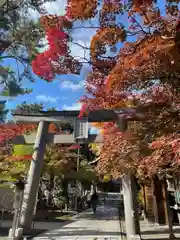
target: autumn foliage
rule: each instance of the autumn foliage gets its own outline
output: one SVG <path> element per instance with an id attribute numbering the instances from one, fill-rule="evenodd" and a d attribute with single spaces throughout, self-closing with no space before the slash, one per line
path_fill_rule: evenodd
<path id="1" fill-rule="evenodd" d="M 42 53 L 38 54 L 32 62 L 32 66 L 33 72 L 45 80 L 50 81 L 55 78 L 56 74 L 79 73 L 81 68 L 81 64 L 76 61 L 73 57 L 69 55 L 68 41 L 69 37 L 67 33 L 64 30 L 64 28 L 71 28 L 71 22 L 65 17 L 59 17 L 52 15 L 47 15 L 40 18 L 40 22 L 44 29 L 49 46 L 47 50 Z"/>
<path id="2" fill-rule="evenodd" d="M 17 136 L 21 136 L 25 134 L 27 134 L 35 130 L 36 126 L 33 124 L 17 124 L 11 123 L 9 124 L 1 124 L 0 127 L 0 142 L 1 144 L 5 142 L 6 141 L 11 140 L 15 137 Z"/>
<path id="3" fill-rule="evenodd" d="M 139 116 L 138 131 L 132 137 L 129 131 L 121 133 L 114 122 L 97 124 L 103 130 L 104 138 L 104 143 L 97 168 L 100 172 L 107 173 L 111 173 L 114 177 L 118 177 L 125 172 L 132 171 L 137 174 L 139 178 L 150 177 L 156 174 L 163 175 L 167 169 L 176 174 L 180 161 L 179 150 L 179 119 L 180 95 L 179 91 L 180 85 L 180 40 L 179 1 L 175 0 L 167 0 L 164 5 L 160 6 L 157 1 L 149 0 L 133 0 L 130 5 L 116 0 L 105 0 L 102 4 L 98 5 L 97 1 L 83 1 L 69 0 L 67 4 L 66 15 L 62 17 L 52 16 L 45 16 L 41 17 L 41 23 L 43 27 L 49 43 L 49 49 L 43 53 L 38 55 L 32 64 L 34 72 L 46 80 L 53 80 L 56 74 L 65 73 L 77 73 L 80 69 L 82 65 L 77 61 L 70 57 L 68 42 L 70 38 L 70 33 L 66 31 L 68 25 L 72 30 L 75 22 L 98 18 L 98 27 L 96 32 L 92 38 L 90 44 L 90 56 L 89 63 L 92 67 L 92 71 L 87 75 L 85 86 L 86 94 L 80 100 L 83 104 L 80 116 L 87 116 L 89 111 L 99 109 L 129 108 L 140 109 L 141 115 L 144 115 L 143 121 Z M 59 62 L 60 56 L 63 60 Z M 133 37 L 133 41 L 128 39 Z M 128 118 L 133 116 L 125 116 Z M 138 119 L 137 113 L 136 120 Z"/>
<path id="4" fill-rule="evenodd" d="M 150 173 L 154 175 L 157 174 L 161 176 L 163 176 L 167 174 L 178 174 L 178 173 L 180 169 L 180 135 L 178 134 L 171 134 L 157 138 L 150 146 L 150 150 L 151 148 L 153 150 L 151 155 L 144 158 L 140 161 L 140 164 L 138 168 L 137 175 L 142 179 L 147 176 Z"/>
<path id="5" fill-rule="evenodd" d="M 68 0 L 67 5 L 66 12 L 66 16 L 71 19 L 81 19 L 85 20 L 91 18 L 96 15 L 97 11 L 96 10 L 98 3 L 98 1 L 96 0 Z"/>
<path id="6" fill-rule="evenodd" d="M 142 113 L 147 116 L 140 125 L 138 133 L 135 134 L 136 138 L 130 136 L 127 131 L 121 134 L 116 127 L 105 124 L 100 126 L 104 128 L 104 146 L 100 156 L 97 168 L 100 173 L 109 173 L 116 178 L 128 171 L 133 171 L 139 178 L 143 179 L 157 174 L 164 176 L 167 172 L 173 174 L 177 173 L 179 168 L 180 154 L 179 150 L 180 146 L 178 128 L 179 130 L 179 116 L 180 96 L 178 87 L 180 87 L 179 70 L 180 62 L 179 45 L 177 40 L 178 36 L 178 17 L 171 22 L 161 16 L 159 11 L 151 6 L 147 6 L 153 1 L 145 2 L 142 8 L 136 0 L 136 8 L 132 8 L 129 12 L 130 28 L 137 35 L 137 29 L 142 33 L 138 35 L 140 39 L 132 43 L 126 42 L 120 50 L 115 66 L 109 71 L 108 75 L 101 69 L 94 68 L 91 74 L 87 77 L 86 86 L 87 93 L 90 93 L 92 97 L 85 96 L 82 100 L 85 107 L 81 110 L 81 115 L 89 110 L 106 108 L 137 107 L 141 107 Z M 135 16 L 138 12 L 144 21 L 144 26 L 139 24 Z M 149 141 L 153 144 L 148 144 L 146 137 L 150 132 L 152 136 Z M 143 93 L 134 93 L 130 90 L 143 90 Z M 151 32 L 150 24 L 155 26 L 154 32 Z M 150 32 L 146 33 L 143 27 L 148 27 Z M 167 3 L 167 11 L 169 15 L 170 6 Z M 143 7 L 150 10 L 144 13 Z M 116 131 L 109 131 L 114 128 Z M 159 146 L 156 148 L 151 146 Z"/>

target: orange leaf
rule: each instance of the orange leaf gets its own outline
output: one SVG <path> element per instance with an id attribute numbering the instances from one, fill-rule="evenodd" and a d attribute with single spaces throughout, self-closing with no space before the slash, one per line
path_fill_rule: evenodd
<path id="1" fill-rule="evenodd" d="M 10 156 L 6 159 L 14 161 L 23 160 L 31 160 L 32 159 L 32 155 L 25 155 L 21 156 Z"/>

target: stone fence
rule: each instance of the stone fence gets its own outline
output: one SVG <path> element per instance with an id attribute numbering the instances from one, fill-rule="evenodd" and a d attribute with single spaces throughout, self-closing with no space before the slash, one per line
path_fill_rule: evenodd
<path id="1" fill-rule="evenodd" d="M 12 188 L 0 187 L 0 211 L 3 212 L 3 211 L 6 212 L 4 211 L 8 212 L 12 212 L 13 210 L 14 194 L 14 192 Z"/>

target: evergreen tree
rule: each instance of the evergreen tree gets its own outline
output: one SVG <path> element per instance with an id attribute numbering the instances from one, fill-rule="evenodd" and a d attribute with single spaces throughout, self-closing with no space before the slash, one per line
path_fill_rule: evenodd
<path id="1" fill-rule="evenodd" d="M 4 100 L 5 101 L 0 101 L 0 123 L 4 123 L 5 122 L 8 111 L 5 107 L 6 101 Z"/>
<path id="2" fill-rule="evenodd" d="M 0 2 L 0 68 L 0 84 L 4 84 L 5 88 L 2 96 L 16 96 L 20 94 L 24 94 L 29 93 L 33 90 L 27 89 L 22 86 L 22 82 L 24 79 L 27 80 L 34 81 L 33 76 L 31 70 L 31 61 L 37 53 L 37 49 L 40 45 L 40 40 L 43 36 L 43 31 L 38 21 L 32 21 L 30 13 L 31 9 L 39 14 L 46 13 L 43 5 L 44 3 L 53 0 L 40 0 L 36 1 L 32 0 L 28 1 L 14 1 L 4 0 Z M 5 62 L 4 62 L 7 58 L 13 61 L 16 69 L 15 72 L 12 68 L 7 67 Z"/>

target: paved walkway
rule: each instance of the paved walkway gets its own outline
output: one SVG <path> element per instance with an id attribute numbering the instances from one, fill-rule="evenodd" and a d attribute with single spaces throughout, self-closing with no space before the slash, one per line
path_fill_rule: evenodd
<path id="1" fill-rule="evenodd" d="M 42 230 L 40 235 L 33 238 L 33 240 L 124 240 L 127 238 L 121 235 L 120 231 L 125 232 L 124 221 L 120 225 L 118 217 L 118 213 L 117 209 L 106 205 L 98 207 L 96 217 L 94 215 L 92 211 L 88 210 L 77 215 L 73 217 L 70 221 L 60 222 L 35 222 L 34 226 L 36 230 Z M 145 221 L 140 221 L 141 229 L 141 235 L 143 240 L 169 240 L 168 233 L 169 231 L 167 226 L 159 226 L 152 224 L 148 223 Z M 180 240 L 180 226 L 173 227 L 176 238 Z M 12 226 L 12 222 L 7 221 L 3 223 L 4 227 Z M 5 233 L 4 236 L 8 236 Z M 1 227 L 0 232 L 1 234 Z"/>
<path id="2" fill-rule="evenodd" d="M 96 217 L 94 215 L 92 211 L 90 210 L 85 211 L 76 216 L 73 217 L 71 222 L 67 223 L 59 223 L 59 228 L 57 223 L 54 225 L 53 223 L 49 224 L 50 229 L 47 231 L 33 238 L 33 240 L 93 240 L 126 240 L 125 233 L 125 226 L 124 222 L 119 222 L 117 209 L 106 205 L 98 207 Z M 158 225 L 148 223 L 144 221 L 140 221 L 141 229 L 141 236 L 143 240 L 168 240 L 169 236 L 168 232 L 169 232 L 168 226 L 156 226 Z M 176 238 L 180 240 L 180 226 L 175 227 L 173 227 Z M 124 232 L 123 236 L 120 232 Z"/>
<path id="3" fill-rule="evenodd" d="M 168 240 L 169 238 L 169 229 L 167 225 L 162 225 L 158 226 L 158 225 L 152 223 L 152 224 L 142 221 L 140 222 L 141 230 L 141 236 L 143 240 Z M 176 238 L 176 240 L 180 240 L 180 226 L 173 226 L 173 231 Z"/>
<path id="4" fill-rule="evenodd" d="M 116 208 L 114 208 L 106 206 L 100 206 L 99 208 L 98 206 L 96 217 L 94 216 L 92 211 L 90 210 L 85 211 L 74 217 L 73 216 L 72 222 L 66 225 L 60 227 L 60 228 L 45 232 L 33 238 L 33 240 L 38 240 L 42 239 L 47 240 L 117 240 L 121 239 L 120 236 L 120 227 L 118 217 L 118 212 Z"/>

